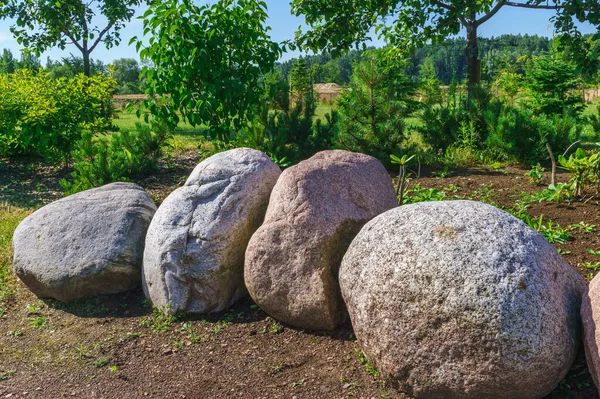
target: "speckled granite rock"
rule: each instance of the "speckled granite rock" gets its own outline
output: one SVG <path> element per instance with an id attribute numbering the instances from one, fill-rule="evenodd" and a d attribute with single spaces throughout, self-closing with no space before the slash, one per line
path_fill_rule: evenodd
<path id="1" fill-rule="evenodd" d="M 116 293 L 132 289 L 140 283 L 144 241 L 149 224 L 156 210 L 154 203 L 142 188 L 132 183 L 114 183 L 69 196 L 42 207 L 22 221 L 15 231 L 13 240 L 14 258 L 14 269 L 18 277 L 39 297 L 52 298 L 65 302 L 71 301 L 90 295 Z"/>
<path id="2" fill-rule="evenodd" d="M 346 311 L 338 289 L 337 274 L 341 260 L 348 246 L 361 227 L 373 217 L 398 205 L 390 177 L 379 161 L 367 155 L 342 151 L 323 151 L 283 172 L 273 191 L 264 223 L 251 239 L 246 255 L 245 276 L 246 285 L 254 301 L 268 314 L 279 320 L 297 327 L 318 330 L 331 330 L 346 319 Z"/>
<path id="3" fill-rule="evenodd" d="M 540 398 L 557 386 L 570 369 L 580 342 L 580 305 L 585 283 L 576 270 L 566 263 L 542 236 L 512 216 L 492 206 L 473 201 L 446 201 L 406 205 L 384 213 L 365 225 L 350 246 L 343 260 L 339 275 L 342 294 L 347 305 L 356 336 L 367 357 L 385 378 L 390 378 L 403 391 L 415 398 Z"/>
<path id="4" fill-rule="evenodd" d="M 246 148 L 239 148 L 217 154 L 201 162 L 194 170 L 184 185 L 170 194 L 160 206 L 149 228 L 144 256 L 143 285 L 146 294 L 156 306 L 171 313 L 205 313 L 223 311 L 247 293 L 243 278 L 244 255 L 249 239 L 262 222 L 268 203 L 270 193 L 282 171 L 262 152 Z"/>

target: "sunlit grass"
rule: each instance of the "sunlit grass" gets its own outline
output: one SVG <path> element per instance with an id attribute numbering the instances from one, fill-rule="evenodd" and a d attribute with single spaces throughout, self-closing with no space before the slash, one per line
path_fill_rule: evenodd
<path id="1" fill-rule="evenodd" d="M 12 259 L 13 255 L 12 246 L 12 237 L 17 226 L 32 210 L 17 207 L 6 203 L 0 202 L 0 313 L 2 310 L 2 305 L 4 300 L 13 295 L 14 283 L 16 278 L 12 270 Z"/>
<path id="2" fill-rule="evenodd" d="M 172 137 L 169 139 L 167 151 L 175 153 L 198 149 L 199 146 L 203 146 L 207 141 L 205 137 L 208 128 L 204 126 L 193 127 L 189 123 L 180 122 L 174 132 Z M 147 124 L 143 119 L 138 119 L 135 112 L 117 111 L 117 116 L 113 121 L 114 125 L 118 127 L 121 130 L 134 130 L 136 127 L 136 123 Z"/>

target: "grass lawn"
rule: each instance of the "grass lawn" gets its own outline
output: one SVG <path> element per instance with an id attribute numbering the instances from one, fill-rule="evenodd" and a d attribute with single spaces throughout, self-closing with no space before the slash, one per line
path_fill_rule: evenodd
<path id="1" fill-rule="evenodd" d="M 12 236 L 17 226 L 31 211 L 27 209 L 14 206 L 7 203 L 0 203 L 0 317 L 1 319 L 5 311 L 5 301 L 14 294 L 14 286 L 16 282 L 16 277 L 12 270 Z"/>
<path id="2" fill-rule="evenodd" d="M 169 147 L 168 152 L 181 152 L 198 149 L 201 146 L 205 146 L 208 141 L 205 137 L 207 129 L 205 126 L 200 126 L 194 127 L 187 123 L 180 122 L 174 132 L 172 138 L 168 141 Z M 135 113 L 130 113 L 123 111 L 117 111 L 117 117 L 112 121 L 121 131 L 126 129 L 133 130 L 136 128 L 136 123 L 146 124 L 143 119 L 138 119 Z"/>

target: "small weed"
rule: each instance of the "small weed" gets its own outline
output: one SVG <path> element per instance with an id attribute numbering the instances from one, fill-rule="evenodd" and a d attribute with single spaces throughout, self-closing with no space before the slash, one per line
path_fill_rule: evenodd
<path id="1" fill-rule="evenodd" d="M 291 387 L 293 388 L 300 385 L 304 384 L 305 380 L 306 379 L 301 379 L 297 381 L 291 383 Z"/>
<path id="2" fill-rule="evenodd" d="M 455 172 L 448 167 L 450 166 L 445 166 L 443 170 L 438 171 L 434 171 L 432 174 L 432 176 L 437 177 L 443 179 L 450 176 Z"/>
<path id="3" fill-rule="evenodd" d="M 570 255 L 571 253 L 572 252 L 568 250 L 564 250 L 560 248 L 557 248 L 557 252 L 562 255 Z"/>
<path id="4" fill-rule="evenodd" d="M 46 323 L 46 319 L 44 317 L 40 316 L 39 316 L 34 319 L 31 319 L 28 325 L 31 327 L 35 328 L 39 328 L 43 327 Z"/>
<path id="5" fill-rule="evenodd" d="M 571 231 L 577 229 L 585 233 L 592 233 L 596 231 L 596 225 L 586 223 L 582 221 L 576 224 L 572 224 L 567 227 L 567 230 Z"/>
<path id="6" fill-rule="evenodd" d="M 118 370 L 118 366 L 116 365 L 111 365 L 109 368 L 110 372 L 113 373 L 117 372 Z"/>
<path id="7" fill-rule="evenodd" d="M 22 331 L 18 329 L 16 330 L 9 330 L 7 334 L 8 336 L 19 337 L 23 335 Z"/>
<path id="8" fill-rule="evenodd" d="M 567 230 L 562 229 L 558 223 L 554 223 L 549 219 L 545 221 L 543 219 L 543 215 L 536 219 L 530 217 L 527 215 L 520 219 L 527 224 L 531 228 L 541 233 L 548 242 L 553 243 L 563 244 L 571 239 L 571 235 Z"/>
<path id="9" fill-rule="evenodd" d="M 1 373 L 0 376 L 0 380 L 6 380 L 10 377 L 14 376 L 16 374 L 16 370 L 9 370 L 9 371 Z"/>
<path id="10" fill-rule="evenodd" d="M 217 335 L 223 332 L 224 330 L 224 328 L 220 326 L 216 326 L 212 331 L 213 334 L 216 335 Z"/>
<path id="11" fill-rule="evenodd" d="M 587 280 L 589 281 L 593 280 L 594 276 L 594 274 L 593 273 L 589 273 L 586 277 Z"/>
<path id="12" fill-rule="evenodd" d="M 540 184 L 544 176 L 543 173 L 546 170 L 538 164 L 536 166 L 532 166 L 531 170 L 528 171 L 525 175 L 529 177 L 529 179 L 530 183 L 538 185 L 539 184 Z"/>
<path id="13" fill-rule="evenodd" d="M 363 351 L 359 348 L 355 348 L 355 357 L 358 362 L 365 366 L 366 369 L 368 373 L 372 375 L 375 379 L 379 379 L 379 373 L 372 364 L 365 356 Z"/>
<path id="14" fill-rule="evenodd" d="M 580 266 L 586 269 L 592 270 L 595 271 L 599 269 L 600 269 L 600 262 L 593 262 L 595 263 L 589 262 L 583 262 L 585 263 L 581 263 Z"/>
<path id="15" fill-rule="evenodd" d="M 29 315 L 39 314 L 39 313 L 41 309 L 41 304 L 38 302 L 36 302 L 32 304 L 26 304 L 26 309 Z"/>
<path id="16" fill-rule="evenodd" d="M 142 327 L 148 328 L 158 334 L 161 333 L 168 332 L 172 324 L 176 321 L 176 317 L 168 313 L 164 313 L 157 308 L 153 308 L 152 313 L 149 315 L 145 316 L 140 320 L 139 325 Z"/>
<path id="17" fill-rule="evenodd" d="M 112 358 L 111 356 L 107 356 L 105 357 L 99 358 L 94 362 L 94 366 L 98 368 L 104 367 L 105 366 L 109 364 Z"/>
<path id="18" fill-rule="evenodd" d="M 230 313 L 226 313 L 225 315 L 224 313 L 223 319 L 220 321 L 227 324 L 232 324 L 234 320 L 234 315 Z"/>
<path id="19" fill-rule="evenodd" d="M 4 308 L 0 307 L 0 318 L 3 318 L 6 314 L 6 312 Z"/>
<path id="20" fill-rule="evenodd" d="M 283 365 L 281 364 L 276 364 L 272 366 L 272 370 L 275 374 L 280 372 L 283 368 Z"/>
<path id="21" fill-rule="evenodd" d="M 285 328 L 281 325 L 275 322 L 269 326 L 264 326 L 262 332 L 263 334 L 268 333 L 277 334 L 283 331 L 284 329 Z"/>
<path id="22" fill-rule="evenodd" d="M 595 256 L 596 256 L 600 257 L 600 250 L 587 249 L 587 252 Z"/>

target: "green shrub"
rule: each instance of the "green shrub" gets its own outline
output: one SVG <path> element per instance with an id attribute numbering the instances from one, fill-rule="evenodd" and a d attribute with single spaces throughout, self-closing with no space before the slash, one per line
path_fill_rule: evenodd
<path id="1" fill-rule="evenodd" d="M 64 179 L 60 182 L 67 196 L 80 191 L 117 181 L 128 181 L 134 176 L 151 171 L 157 167 L 159 158 L 162 154 L 162 149 L 170 135 L 169 130 L 155 123 L 150 127 L 136 122 L 136 130 L 130 131 L 126 130 L 109 135 L 95 135 L 89 131 L 84 131 L 81 139 L 77 144 L 77 148 L 74 152 L 75 170 L 72 174 L 73 182 L 69 182 Z"/>
<path id="2" fill-rule="evenodd" d="M 357 63 L 353 68 L 350 85 L 351 90 L 345 91 L 338 99 L 340 119 L 338 135 L 338 143 L 342 148 L 352 151 L 369 154 L 377 158 L 387 166 L 391 166 L 389 155 L 404 152 L 402 147 L 405 140 L 406 123 L 404 119 L 412 114 L 417 108 L 417 104 L 414 99 L 416 92 L 416 84 L 410 81 L 404 72 L 405 63 L 383 49 L 364 53 L 368 61 Z"/>
<path id="3" fill-rule="evenodd" d="M 69 161 L 76 141 L 80 139 L 84 130 L 102 131 L 111 126 L 111 95 L 115 82 L 110 76 L 98 75 L 87 77 L 81 74 L 71 78 L 50 79 L 46 71 L 34 72 L 27 70 L 20 70 L 10 75 L 0 75 L 0 156 L 30 155 L 41 156 L 50 161 Z"/>

